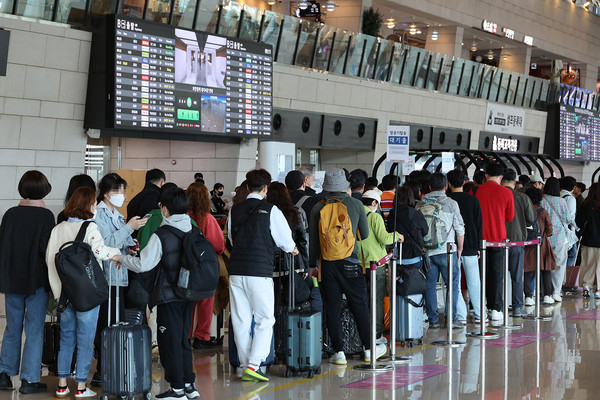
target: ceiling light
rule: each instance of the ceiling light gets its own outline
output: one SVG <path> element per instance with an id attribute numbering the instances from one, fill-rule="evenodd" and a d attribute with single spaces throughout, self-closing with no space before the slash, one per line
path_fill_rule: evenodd
<path id="1" fill-rule="evenodd" d="M 491 61 L 492 60 L 494 59 L 494 52 L 491 50 L 489 50 L 487 54 L 487 59 Z"/>
<path id="2" fill-rule="evenodd" d="M 586 1 L 583 5 L 584 8 L 589 6 L 591 3 L 591 1 Z"/>
<path id="3" fill-rule="evenodd" d="M 502 60 L 508 60 L 509 56 L 505 54 L 504 54 L 502 58 L 504 59 Z"/>
<path id="4" fill-rule="evenodd" d="M 303 0 L 298 4 L 299 9 L 304 10 L 308 8 L 308 4 L 307 1 Z"/>
<path id="5" fill-rule="evenodd" d="M 414 23 L 409 26 L 409 32 L 411 35 L 420 34 L 421 32 Z"/>
<path id="6" fill-rule="evenodd" d="M 276 4 L 276 1 L 274 0 L 267 0 L 267 4 L 271 6 L 272 6 Z"/>
<path id="7" fill-rule="evenodd" d="M 478 50 L 477 46 L 477 42 L 473 42 L 471 46 L 471 50 L 472 52 L 476 52 Z"/>
<path id="8" fill-rule="evenodd" d="M 392 29 L 394 28 L 396 23 L 394 18 L 389 18 L 386 20 L 386 24 L 387 28 Z"/>
<path id="9" fill-rule="evenodd" d="M 335 5 L 333 0 L 328 0 L 325 6 L 326 10 L 329 12 L 333 12 L 335 9 L 336 5 Z"/>
<path id="10" fill-rule="evenodd" d="M 431 34 L 431 39 L 434 41 L 438 40 L 439 36 L 439 35 L 438 31 L 434 29 L 432 33 Z"/>

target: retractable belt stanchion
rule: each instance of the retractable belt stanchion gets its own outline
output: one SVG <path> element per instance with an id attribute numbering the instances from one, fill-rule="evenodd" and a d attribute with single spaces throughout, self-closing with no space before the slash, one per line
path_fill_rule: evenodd
<path id="1" fill-rule="evenodd" d="M 530 319 L 539 320 L 543 320 L 547 321 L 552 319 L 552 317 L 545 315 L 541 315 L 541 309 L 540 305 L 541 299 L 541 251 L 542 237 L 537 237 L 537 243 L 531 241 L 531 244 L 536 244 L 536 267 L 535 278 L 536 282 L 535 291 L 535 315 L 529 315 L 525 318 Z"/>
<path id="2" fill-rule="evenodd" d="M 370 285 L 371 293 L 370 297 L 371 311 L 371 335 L 370 364 L 362 364 L 354 366 L 354 369 L 357 369 L 365 371 L 380 371 L 393 369 L 393 365 L 377 365 L 376 354 L 376 279 L 377 261 L 370 261 Z"/>
<path id="3" fill-rule="evenodd" d="M 456 252 L 454 243 L 447 243 L 447 258 L 448 274 L 446 310 L 447 340 L 442 340 L 433 342 L 434 345 L 443 346 L 458 347 L 466 345 L 465 342 L 453 340 L 452 330 L 453 328 L 453 312 L 452 308 L 454 303 L 453 298 L 453 254 Z"/>
<path id="4" fill-rule="evenodd" d="M 503 243 L 504 245 L 504 300 L 503 325 L 497 327 L 502 329 L 511 330 L 521 329 L 523 326 L 520 324 L 508 324 L 509 302 L 509 282 L 511 282 L 511 278 L 509 268 L 509 240 L 505 239 Z"/>
<path id="5" fill-rule="evenodd" d="M 486 268 L 486 254 L 487 244 L 486 240 L 482 240 L 481 245 L 481 286 L 480 321 L 480 329 L 479 331 L 467 333 L 467 337 L 479 339 L 494 339 L 499 337 L 497 333 L 489 332 L 486 329 L 486 323 L 485 321 L 487 317 L 486 300 L 486 277 L 487 273 Z"/>
<path id="6" fill-rule="evenodd" d="M 396 285 L 397 267 L 397 260 L 401 261 L 402 249 L 402 242 L 394 242 L 393 256 L 390 268 L 389 278 L 390 286 L 390 340 L 389 347 L 390 355 L 386 357 L 381 357 L 379 361 L 393 363 L 407 362 L 411 360 L 411 357 L 396 356 L 397 324 L 398 326 L 397 315 L 397 289 Z"/>

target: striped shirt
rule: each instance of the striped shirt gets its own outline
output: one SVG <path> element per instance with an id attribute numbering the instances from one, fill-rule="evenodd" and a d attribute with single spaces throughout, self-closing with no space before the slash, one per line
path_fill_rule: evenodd
<path id="1" fill-rule="evenodd" d="M 571 222 L 569 215 L 569 211 L 565 200 L 558 196 L 553 196 L 545 194 L 541 203 L 541 206 L 548 211 L 552 223 L 553 233 L 548 239 L 549 239 L 551 246 L 555 247 L 559 245 L 567 243 L 567 239 L 565 229 Z"/>
<path id="2" fill-rule="evenodd" d="M 384 217 L 386 219 L 394 204 L 395 192 L 393 191 L 384 191 L 381 195 L 381 202 L 380 206 L 382 210 Z"/>

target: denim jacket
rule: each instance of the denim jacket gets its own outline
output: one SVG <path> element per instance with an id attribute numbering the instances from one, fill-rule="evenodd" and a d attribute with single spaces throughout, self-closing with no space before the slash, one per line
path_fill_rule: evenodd
<path id="1" fill-rule="evenodd" d="M 123 216 L 114 208 L 114 212 L 118 219 L 118 224 L 113 219 L 113 214 L 102 201 L 98 206 L 95 220 L 106 246 L 120 249 L 123 255 L 128 254 L 126 248 L 135 245 L 131 234 L 135 231 L 123 222 Z M 104 272 L 108 282 L 108 269 L 112 267 L 111 274 L 111 279 L 109 283 L 112 286 L 128 286 L 128 271 L 124 268 L 118 269 L 108 261 L 104 261 L 103 266 Z"/>

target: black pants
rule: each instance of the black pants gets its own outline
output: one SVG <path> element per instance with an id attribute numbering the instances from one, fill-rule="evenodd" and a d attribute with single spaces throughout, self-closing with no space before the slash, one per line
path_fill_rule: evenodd
<path id="1" fill-rule="evenodd" d="M 341 311 L 342 292 L 346 295 L 350 310 L 354 317 L 364 349 L 370 349 L 370 321 L 369 302 L 365 278 L 362 272 L 362 267 L 357 264 L 353 264 L 343 260 L 337 261 L 327 261 L 323 260 L 321 270 L 321 291 L 327 316 L 327 325 L 335 353 L 341 351 L 344 346 L 344 338 L 342 330 Z"/>
<path id="2" fill-rule="evenodd" d="M 193 369 L 192 351 L 189 339 L 191 328 L 192 313 L 194 308 L 194 302 L 182 301 L 176 301 L 164 304 L 157 305 L 157 338 L 161 363 L 165 371 L 165 380 L 170 383 L 172 389 L 183 389 L 186 383 L 194 383 L 195 379 L 195 375 Z"/>
<path id="3" fill-rule="evenodd" d="M 486 261 L 487 270 L 486 289 L 488 309 L 499 311 L 503 311 L 504 269 L 504 249 L 498 248 L 487 248 L 486 253 L 487 260 Z"/>
<path id="4" fill-rule="evenodd" d="M 544 295 L 552 296 L 554 292 L 552 282 L 551 271 L 545 270 L 541 270 L 541 279 L 540 286 L 541 290 L 540 299 L 543 299 Z M 533 294 L 531 282 L 535 273 L 533 272 L 524 272 L 524 292 L 526 297 L 532 297 Z"/>
<path id="5" fill-rule="evenodd" d="M 101 304 L 99 312 L 96 334 L 94 342 L 95 351 L 97 362 L 96 370 L 99 373 L 101 369 L 101 360 L 102 356 L 101 352 L 102 346 L 101 334 L 102 330 L 108 326 L 108 300 L 105 303 Z M 111 285 L 111 324 L 116 323 L 116 305 L 115 301 L 116 297 L 116 291 L 117 287 Z M 125 300 L 124 287 L 118 287 L 119 291 L 119 302 L 120 318 L 124 318 L 125 309 L 124 298 Z"/>

